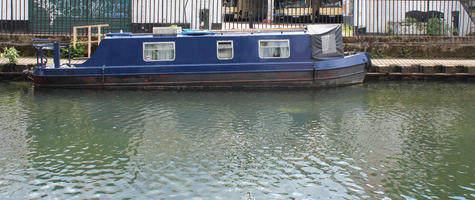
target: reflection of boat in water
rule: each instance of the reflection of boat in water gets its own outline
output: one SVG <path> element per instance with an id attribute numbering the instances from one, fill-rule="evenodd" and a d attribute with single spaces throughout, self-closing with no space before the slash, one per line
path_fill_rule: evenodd
<path id="1" fill-rule="evenodd" d="M 311 25 L 305 31 L 248 33 L 215 33 L 207 31 L 187 31 L 181 32 L 174 28 L 164 29 L 153 34 L 143 34 L 119 33 L 109 34 L 101 43 L 92 57 L 84 63 L 78 66 L 61 66 L 59 62 L 60 44 L 42 44 L 54 47 L 55 51 L 55 66 L 49 66 L 41 61 L 34 71 L 34 81 L 36 86 L 43 87 L 70 87 L 93 88 L 131 87 L 182 88 L 205 88 L 228 87 L 236 88 L 247 87 L 309 87 L 332 86 L 361 83 L 365 76 L 365 66 L 371 63 L 368 54 L 362 53 L 347 57 L 343 57 L 343 49 L 340 25 Z M 40 53 L 43 46 L 35 44 Z"/>

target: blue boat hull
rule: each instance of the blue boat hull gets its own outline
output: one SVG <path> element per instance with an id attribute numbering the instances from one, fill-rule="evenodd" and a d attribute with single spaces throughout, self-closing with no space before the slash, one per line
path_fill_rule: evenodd
<path id="1" fill-rule="evenodd" d="M 148 67 L 144 69 L 137 67 L 115 68 L 67 68 L 59 70 L 57 69 L 36 69 L 34 78 L 35 86 L 40 87 L 71 88 L 146 88 L 167 89 L 188 88 L 192 89 L 209 88 L 298 88 L 329 87 L 361 83 L 363 82 L 365 75 L 365 68 L 370 62 L 369 57 L 366 53 L 362 53 L 349 57 L 335 59 L 313 63 L 304 63 L 299 66 L 284 66 L 280 69 L 277 67 L 270 66 L 271 70 L 253 70 L 246 69 L 246 71 L 219 71 L 215 70 L 206 72 L 197 73 L 182 71 L 171 71 L 163 67 Z M 210 66 L 195 66 L 205 68 Z"/>

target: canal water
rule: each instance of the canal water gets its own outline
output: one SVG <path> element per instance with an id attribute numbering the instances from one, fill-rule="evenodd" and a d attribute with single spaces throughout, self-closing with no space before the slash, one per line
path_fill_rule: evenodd
<path id="1" fill-rule="evenodd" d="M 414 82 L 379 82 L 338 88 L 296 91 L 181 91 L 177 92 L 155 91 L 87 90 L 34 90 L 30 85 L 17 83 L 0 84 L 0 198 L 19 199 L 53 198 L 66 199 L 102 198 L 107 199 L 129 198 L 144 199 L 382 199 L 475 199 L 475 84 L 464 83 Z"/>

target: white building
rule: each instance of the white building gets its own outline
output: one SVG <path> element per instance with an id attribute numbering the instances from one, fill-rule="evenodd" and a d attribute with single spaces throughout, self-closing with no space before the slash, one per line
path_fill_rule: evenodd
<path id="1" fill-rule="evenodd" d="M 366 33 L 373 34 L 385 34 L 392 33 L 389 31 L 394 31 L 398 34 L 426 34 L 423 25 L 419 24 L 420 25 L 408 28 L 412 30 L 401 30 L 401 27 L 409 25 L 402 23 L 406 22 L 406 13 L 411 11 L 430 12 L 440 12 L 443 17 L 442 21 L 449 27 L 450 27 L 458 32 L 459 36 L 464 36 L 473 31 L 475 25 L 471 18 L 469 11 L 461 4 L 459 0 L 391 0 L 354 0 L 354 26 L 360 29 L 365 29 Z M 394 30 L 395 26 L 398 30 Z"/>
<path id="2" fill-rule="evenodd" d="M 4 21 L 9 20 L 20 21 L 24 21 L 28 20 L 28 0 L 0 0 L 0 20 Z"/>

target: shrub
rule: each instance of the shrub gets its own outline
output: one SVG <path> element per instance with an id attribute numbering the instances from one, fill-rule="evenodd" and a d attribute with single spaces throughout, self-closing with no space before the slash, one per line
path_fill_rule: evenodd
<path id="1" fill-rule="evenodd" d="M 85 57 L 85 50 L 86 46 L 87 45 L 78 43 L 82 41 L 78 40 L 75 46 L 73 46 L 73 42 L 71 41 L 70 45 L 71 53 L 71 58 L 76 57 Z M 62 57 L 67 58 L 68 56 L 68 48 L 63 48 L 62 47 L 61 52 Z"/>
<path id="2" fill-rule="evenodd" d="M 411 52 L 409 48 L 402 48 L 399 54 L 399 57 L 402 58 L 407 58 L 411 57 Z"/>
<path id="3" fill-rule="evenodd" d="M 1 53 L 1 57 L 3 58 L 7 58 L 8 59 L 10 64 L 16 64 L 18 62 L 19 54 L 20 52 L 13 47 L 7 48 L 6 46 L 3 53 Z"/>
<path id="4" fill-rule="evenodd" d="M 416 23 L 417 21 L 417 19 L 416 18 L 408 17 L 404 20 L 406 23 Z"/>
<path id="5" fill-rule="evenodd" d="M 434 36 L 438 36 L 454 34 L 458 34 L 458 31 L 447 24 L 444 23 L 441 19 L 437 18 L 430 18 L 428 21 L 428 26 L 427 30 L 429 35 Z"/>

